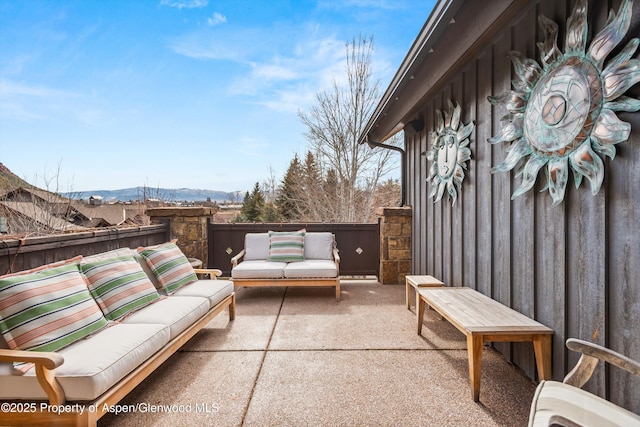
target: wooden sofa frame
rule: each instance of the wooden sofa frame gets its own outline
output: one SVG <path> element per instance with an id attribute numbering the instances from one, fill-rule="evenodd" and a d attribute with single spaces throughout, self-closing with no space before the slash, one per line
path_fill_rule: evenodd
<path id="1" fill-rule="evenodd" d="M 81 412 L 71 412 L 58 414 L 54 412 L 41 410 L 41 402 L 37 402 L 35 411 L 20 411 L 0 412 L 0 425 L 57 426 L 96 426 L 99 419 L 110 411 L 106 409 L 116 404 L 152 373 L 165 361 L 186 343 L 227 307 L 229 308 L 229 320 L 235 320 L 235 293 L 232 293 L 211 309 L 197 321 L 180 334 L 170 341 L 156 353 L 123 378 L 103 394 L 93 401 L 87 402 L 71 402 L 70 405 L 77 403 L 85 409 Z M 53 374 L 52 370 L 64 363 L 63 355 L 53 352 L 41 352 L 0 349 L 0 361 L 7 362 L 27 362 L 34 363 L 38 382 L 47 394 L 50 406 L 65 405 L 66 399 L 63 390 Z M 221 276 L 221 271 L 217 269 L 194 269 L 197 275 L 208 274 L 212 276 Z M 93 412 L 86 409 L 91 406 L 97 409 Z"/>
<path id="2" fill-rule="evenodd" d="M 340 286 L 340 278 L 338 274 L 338 277 L 332 278 L 276 278 L 272 279 L 250 278 L 231 278 L 235 286 L 254 287 L 291 286 L 294 287 L 335 287 L 336 300 L 340 300 L 341 291 Z M 231 259 L 232 268 L 237 266 L 239 261 L 244 257 L 247 249 L 242 249 L 238 254 Z M 340 256 L 337 248 L 333 248 L 332 252 L 337 271 L 339 271 Z"/>

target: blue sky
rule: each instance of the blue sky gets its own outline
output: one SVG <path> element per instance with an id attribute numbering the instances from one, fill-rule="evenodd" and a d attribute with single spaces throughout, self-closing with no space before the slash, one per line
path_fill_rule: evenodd
<path id="1" fill-rule="evenodd" d="M 320 0 L 316 1 L 114 0 L 82 0 L 0 1 L 0 161 L 20 177 L 40 186 L 60 173 L 57 181 L 47 184 L 50 190 L 67 191 L 107 190 L 145 185 L 152 187 L 175 188 L 185 187 L 226 191 L 245 191 L 268 178 L 271 170 L 280 181 L 295 153 L 305 154 L 307 145 L 297 111 L 310 108 L 316 93 L 327 88 L 333 78 L 342 74 L 345 44 L 360 34 L 374 37 L 373 69 L 384 91 L 430 13 L 436 0 Z"/>

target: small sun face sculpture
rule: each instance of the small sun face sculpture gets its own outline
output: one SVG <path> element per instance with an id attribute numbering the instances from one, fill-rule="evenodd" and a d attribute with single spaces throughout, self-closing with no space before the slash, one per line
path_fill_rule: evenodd
<path id="1" fill-rule="evenodd" d="M 470 142 L 469 137 L 474 128 L 473 121 L 465 126 L 460 121 L 461 107 L 455 104 L 448 100 L 449 112 L 444 112 L 444 118 L 441 110 L 436 110 L 436 130 L 429 133 L 432 149 L 424 152 L 428 160 L 432 162 L 427 180 L 431 180 L 432 186 L 430 197 L 435 198 L 434 202 L 440 201 L 446 188 L 454 206 L 457 199 L 457 194 L 460 189 L 465 175 L 466 163 L 471 157 L 471 151 L 468 147 Z"/>
<path id="2" fill-rule="evenodd" d="M 540 14 L 539 22 L 545 33 L 545 40 L 537 45 L 541 55 L 542 68 L 536 61 L 516 52 L 509 52 L 517 78 L 512 81 L 513 90 L 488 99 L 493 105 L 504 104 L 509 113 L 503 120 L 510 121 L 495 137 L 488 139 L 491 143 L 512 142 L 504 161 L 493 168 L 492 172 L 507 172 L 520 164 L 518 175 L 522 176 L 521 186 L 512 194 L 512 199 L 530 190 L 534 186 L 539 170 L 546 165 L 547 187 L 555 206 L 564 199 L 569 167 L 573 172 L 575 186 L 579 187 L 583 176 L 589 180 L 592 194 L 597 194 L 604 178 L 604 164 L 599 154 L 614 159 L 615 145 L 628 139 L 632 126 L 616 117 L 616 111 L 634 112 L 640 110 L 640 100 L 620 96 L 640 80 L 640 60 L 632 58 L 639 44 L 638 38 L 632 39 L 620 53 L 605 65 L 605 59 L 624 37 L 630 26 L 632 4 L 631 0 L 624 0 L 617 15 L 611 10 L 606 27 L 596 35 L 587 50 L 587 0 L 577 0 L 567 24 L 564 54 L 557 47 L 558 25 Z"/>

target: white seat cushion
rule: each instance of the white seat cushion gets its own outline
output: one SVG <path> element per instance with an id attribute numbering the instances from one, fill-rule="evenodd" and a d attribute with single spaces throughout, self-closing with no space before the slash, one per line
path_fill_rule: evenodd
<path id="1" fill-rule="evenodd" d="M 261 279 L 284 278 L 284 269 L 287 264 L 283 262 L 269 262 L 262 260 L 255 260 L 251 261 L 242 261 L 237 266 L 232 269 L 232 278 L 241 279 Z"/>
<path id="2" fill-rule="evenodd" d="M 337 278 L 338 272 L 334 261 L 328 260 L 319 260 L 307 260 L 300 262 L 288 263 L 284 270 L 285 278 Z"/>
<path id="3" fill-rule="evenodd" d="M 185 296 L 178 298 L 169 296 L 133 313 L 121 321 L 126 324 L 160 324 L 168 326 L 170 331 L 170 339 L 174 338 L 186 329 L 205 314 L 209 309 L 209 303 L 208 299 L 200 297 Z"/>
<path id="4" fill-rule="evenodd" d="M 196 282 L 185 286 L 179 289 L 173 296 L 188 296 L 203 297 L 209 299 L 209 307 L 212 308 L 225 298 L 233 293 L 234 289 L 233 282 L 228 280 L 199 280 Z"/>
<path id="5" fill-rule="evenodd" d="M 529 422 L 529 426 L 549 426 L 564 419 L 585 427 L 592 426 L 604 427 L 611 426 L 640 426 L 640 416 L 633 413 L 584 390 L 557 381 L 542 381 L 538 386 L 532 403 Z"/>
<path id="6" fill-rule="evenodd" d="M 166 326 L 155 324 L 115 324 L 87 338 L 58 351 L 64 358 L 64 364 L 53 371 L 64 391 L 68 401 L 94 400 L 165 345 L 169 340 L 169 331 Z M 47 400 L 46 395 L 40 386 L 35 376 L 35 369 L 31 368 L 23 375 L 19 375 L 16 369 L 13 374 L 0 377 L 0 399 Z"/>

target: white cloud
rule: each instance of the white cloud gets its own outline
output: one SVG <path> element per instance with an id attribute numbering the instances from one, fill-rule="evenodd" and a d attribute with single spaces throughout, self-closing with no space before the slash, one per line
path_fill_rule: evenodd
<path id="1" fill-rule="evenodd" d="M 215 26 L 226 22 L 227 20 L 226 16 L 223 15 L 217 12 L 215 12 L 212 17 L 208 18 L 207 23 L 210 26 Z"/>
<path id="2" fill-rule="evenodd" d="M 0 79 L 0 97 L 2 98 L 10 96 L 21 95 L 40 97 L 64 97 L 79 96 L 71 92 L 36 86 L 31 86 L 5 79 Z"/>
<path id="3" fill-rule="evenodd" d="M 275 28 L 271 27 L 257 28 L 240 31 L 227 27 L 219 27 L 193 32 L 171 41 L 170 48 L 178 54 L 201 60 L 218 60 L 231 61 L 243 66 L 235 69 L 228 87 L 230 96 L 243 97 L 245 102 L 264 106 L 271 110 L 294 113 L 311 105 L 314 101 L 316 93 L 330 88 L 335 81 L 339 85 L 344 84 L 345 48 L 348 40 L 343 40 L 330 33 L 323 27 L 310 23 Z M 376 66 L 383 65 L 386 61 L 382 59 L 371 58 L 376 61 Z"/>
<path id="4" fill-rule="evenodd" d="M 235 94 L 240 94 L 253 97 L 253 102 L 263 105 L 272 110 L 295 113 L 300 109 L 304 109 L 313 102 L 316 93 L 330 87 L 334 80 L 340 81 L 344 63 L 344 42 L 331 36 L 318 39 L 314 30 L 304 38 L 299 37 L 297 44 L 287 46 L 288 52 L 281 52 L 276 56 L 265 58 L 260 61 L 251 62 L 251 74 L 237 77 L 229 90 Z"/>
<path id="5" fill-rule="evenodd" d="M 295 69 L 275 63 L 259 64 L 252 63 L 253 72 L 251 76 L 269 81 L 288 80 L 292 80 L 299 76 Z"/>
<path id="6" fill-rule="evenodd" d="M 202 31 L 196 31 L 174 38 L 169 41 L 169 48 L 177 54 L 200 60 L 230 60 L 243 63 L 249 62 L 247 58 L 252 56 L 258 48 L 257 40 L 260 40 L 261 35 L 259 31 L 252 30 L 236 31 L 223 27 L 208 28 Z"/>
<path id="7" fill-rule="evenodd" d="M 165 6 L 172 7 L 179 9 L 187 8 L 189 9 L 206 7 L 208 4 L 208 0 L 161 0 L 160 4 Z"/>
<path id="8" fill-rule="evenodd" d="M 395 0 L 328 0 L 330 1 L 323 0 L 319 0 L 318 7 L 336 10 L 347 8 L 376 9 L 388 10 L 403 9 L 407 8 L 409 5 L 407 2 Z"/>
<path id="9" fill-rule="evenodd" d="M 95 106 L 82 94 L 66 90 L 53 89 L 41 86 L 28 85 L 6 79 L 0 78 L 0 97 L 3 101 L 0 105 L 0 116 L 25 121 L 45 120 L 50 121 L 64 120 L 75 123 L 81 123 L 92 126 L 103 124 L 109 119 L 109 115 L 100 108 Z"/>

